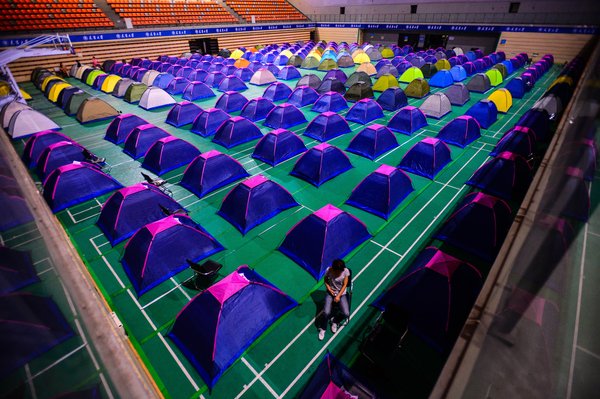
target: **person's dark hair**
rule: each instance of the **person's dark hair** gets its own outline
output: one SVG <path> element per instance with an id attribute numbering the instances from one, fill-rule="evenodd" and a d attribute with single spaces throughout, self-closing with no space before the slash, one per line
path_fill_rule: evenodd
<path id="1" fill-rule="evenodd" d="M 342 271 L 345 269 L 345 263 L 343 260 L 339 259 L 335 259 L 332 263 L 332 268 L 333 270 Z"/>

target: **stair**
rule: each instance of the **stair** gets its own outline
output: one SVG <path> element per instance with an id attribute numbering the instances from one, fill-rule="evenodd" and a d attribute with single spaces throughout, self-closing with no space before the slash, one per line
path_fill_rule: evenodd
<path id="1" fill-rule="evenodd" d="M 114 24 L 116 28 L 121 29 L 126 29 L 126 25 L 124 21 L 116 12 L 107 2 L 106 0 L 95 0 L 96 6 L 101 9 L 104 13 Z"/>
<path id="2" fill-rule="evenodd" d="M 231 14 L 241 23 L 247 23 L 247 21 L 245 20 L 228 5 L 224 1 L 220 0 L 216 0 L 216 3 L 220 4 Z"/>

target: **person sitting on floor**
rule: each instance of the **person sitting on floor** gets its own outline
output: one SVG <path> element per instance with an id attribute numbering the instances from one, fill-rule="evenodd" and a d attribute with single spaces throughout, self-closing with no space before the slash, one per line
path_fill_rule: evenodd
<path id="1" fill-rule="evenodd" d="M 333 333 L 337 333 L 339 321 L 331 317 L 333 303 L 339 304 L 343 319 L 348 319 L 350 315 L 349 308 L 349 304 L 346 291 L 349 283 L 350 271 L 345 265 L 344 261 L 340 259 L 335 259 L 330 267 L 325 271 L 324 279 L 327 292 L 325 297 L 323 313 L 323 317 L 320 321 L 318 339 L 323 341 L 327 324 L 331 318 L 331 330 Z"/>

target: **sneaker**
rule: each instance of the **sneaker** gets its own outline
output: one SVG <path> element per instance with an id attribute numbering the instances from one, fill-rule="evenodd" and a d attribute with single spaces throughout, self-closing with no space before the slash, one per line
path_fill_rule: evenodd
<path id="1" fill-rule="evenodd" d="M 331 325 L 331 329 L 332 333 L 336 333 L 338 329 L 338 324 L 336 323 L 332 323 Z"/>
<path id="2" fill-rule="evenodd" d="M 319 341 L 320 341 L 324 340 L 325 334 L 325 330 L 323 329 L 319 329 L 318 337 Z"/>

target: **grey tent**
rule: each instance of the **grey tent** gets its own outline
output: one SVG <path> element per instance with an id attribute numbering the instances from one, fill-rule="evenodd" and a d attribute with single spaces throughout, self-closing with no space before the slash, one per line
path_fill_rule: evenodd
<path id="1" fill-rule="evenodd" d="M 218 54 L 220 56 L 226 58 L 230 57 L 231 53 L 230 49 L 224 48 L 220 50 Z"/>
<path id="2" fill-rule="evenodd" d="M 433 117 L 431 118 L 439 119 L 451 112 L 451 105 L 450 101 L 447 96 L 443 93 L 434 93 L 427 98 L 419 108 L 427 117 Z"/>
<path id="3" fill-rule="evenodd" d="M 476 73 L 471 79 L 466 86 L 468 90 L 474 92 L 483 93 L 487 91 L 491 88 L 490 78 L 484 73 Z"/>
<path id="4" fill-rule="evenodd" d="M 303 61 L 301 65 L 301 68 L 308 69 L 315 69 L 319 67 L 320 62 L 316 57 L 312 56 L 307 56 Z"/>
<path id="5" fill-rule="evenodd" d="M 348 67 L 353 67 L 355 63 L 354 62 L 353 58 L 349 55 L 344 55 L 340 57 L 337 62 L 339 67 L 345 68 Z"/>
<path id="6" fill-rule="evenodd" d="M 372 61 L 378 61 L 382 59 L 383 58 L 380 51 L 378 49 L 374 48 L 369 48 L 371 49 L 366 50 L 366 53 Z"/>
<path id="7" fill-rule="evenodd" d="M 317 89 L 321 84 L 321 78 L 314 74 L 306 74 L 297 82 L 296 87 L 303 86 L 308 86 L 314 88 L 312 89 Z"/>
<path id="8" fill-rule="evenodd" d="M 534 103 L 532 108 L 537 109 L 545 110 L 550 115 L 556 115 L 561 113 L 563 109 L 562 103 L 559 97 L 553 94 L 547 94 Z"/>
<path id="9" fill-rule="evenodd" d="M 60 126 L 43 114 L 33 109 L 23 109 L 13 114 L 10 120 L 7 132 L 14 139 L 34 134 L 46 130 L 59 130 Z"/>
<path id="10" fill-rule="evenodd" d="M 438 72 L 437 68 L 435 64 L 428 62 L 430 63 L 426 63 L 420 68 L 425 78 L 430 78 Z"/>
<path id="11" fill-rule="evenodd" d="M 117 110 L 109 104 L 99 98 L 95 97 L 91 97 L 86 99 L 81 105 L 78 110 L 76 118 L 80 123 L 84 123 L 96 121 L 105 119 L 113 117 L 119 115 L 119 111 Z"/>
<path id="12" fill-rule="evenodd" d="M 470 95 L 469 91 L 464 84 L 460 83 L 455 83 L 449 87 L 444 91 L 449 100 L 452 105 L 456 105 L 463 106 L 466 102 L 470 100 Z"/>
<path id="13" fill-rule="evenodd" d="M 507 69 L 505 65 L 501 63 L 499 63 L 495 65 L 494 64 L 493 68 L 498 70 L 501 72 L 503 79 L 506 79 L 508 73 Z"/>
<path id="14" fill-rule="evenodd" d="M 392 65 L 383 65 L 377 72 L 377 76 L 378 78 L 384 75 L 389 74 L 397 78 L 399 77 L 399 73 L 396 67 Z"/>
<path id="15" fill-rule="evenodd" d="M 11 117 L 17 112 L 24 109 L 33 109 L 27 105 L 22 103 L 15 100 L 8 103 L 3 106 L 0 112 L 0 119 L 2 123 L 2 127 L 5 129 L 8 128 Z"/>
<path id="16" fill-rule="evenodd" d="M 128 87 L 123 98 L 126 102 L 132 103 L 136 103 L 140 101 L 142 95 L 148 87 L 146 84 L 142 83 L 134 82 Z"/>
<path id="17" fill-rule="evenodd" d="M 72 95 L 69 99 L 64 109 L 65 113 L 70 116 L 76 115 L 82 103 L 87 99 L 91 97 L 91 95 L 85 92 L 81 91 L 82 92 L 77 92 Z"/>
<path id="18" fill-rule="evenodd" d="M 355 102 L 365 98 L 374 98 L 374 94 L 371 85 L 365 82 L 359 81 L 352 85 L 346 92 L 344 96 L 348 101 Z"/>
<path id="19" fill-rule="evenodd" d="M 133 84 L 134 83 L 133 79 L 125 78 L 117 82 L 112 93 L 113 96 L 121 98 L 124 97 L 129 86 Z"/>
<path id="20" fill-rule="evenodd" d="M 291 65 L 297 67 L 301 66 L 302 63 L 304 59 L 299 55 L 292 55 L 294 56 L 290 57 L 287 63 L 287 65 Z"/>
<path id="21" fill-rule="evenodd" d="M 370 77 L 367 73 L 360 71 L 356 71 L 358 72 L 355 72 L 350 75 L 344 85 L 348 88 L 359 82 L 364 82 L 362 83 L 369 85 L 367 86 L 372 86 L 372 81 Z"/>
<path id="22" fill-rule="evenodd" d="M 76 64 L 78 63 L 76 63 L 71 66 L 69 74 L 70 77 L 75 77 L 78 69 L 80 67 Z"/>
<path id="23" fill-rule="evenodd" d="M 161 73 L 155 70 L 149 70 L 144 73 L 144 74 L 141 81 L 148 86 L 152 86 L 155 79 L 155 78 Z"/>

